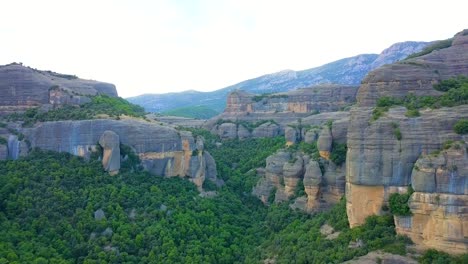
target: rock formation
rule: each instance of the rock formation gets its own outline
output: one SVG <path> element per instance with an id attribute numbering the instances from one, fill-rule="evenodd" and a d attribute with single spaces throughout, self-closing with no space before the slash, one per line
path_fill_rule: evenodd
<path id="1" fill-rule="evenodd" d="M 456 121 L 468 117 L 468 105 L 436 109 L 421 109 L 419 117 L 405 117 L 406 107 L 394 107 L 377 120 L 371 120 L 372 112 L 379 97 L 386 96 L 402 97 L 411 93 L 417 96 L 426 95 L 441 95 L 432 86 L 439 81 L 462 74 L 468 76 L 468 29 L 455 35 L 451 47 L 433 51 L 426 55 L 383 66 L 368 74 L 358 91 L 356 107 L 352 109 L 347 130 L 346 191 L 348 219 L 352 227 L 362 224 L 367 216 L 382 213 L 382 206 L 386 205 L 390 194 L 396 192 L 405 192 L 411 183 L 416 191 L 411 197 L 409 203 L 413 217 L 396 217 L 397 232 L 410 235 L 415 242 L 449 252 L 466 252 L 467 247 L 466 234 L 467 227 L 466 210 L 467 202 L 466 198 L 467 188 L 465 183 L 466 173 L 461 170 L 458 174 L 449 173 L 450 164 L 463 160 L 461 152 L 447 153 L 435 160 L 428 167 L 427 154 L 440 150 L 446 142 L 450 140 L 466 142 L 466 137 L 457 134 L 452 130 Z M 457 187 L 451 187 L 455 183 Z"/>
<path id="2" fill-rule="evenodd" d="M 22 131 L 30 142 L 32 148 L 37 147 L 41 149 L 63 152 L 68 152 L 75 155 L 87 158 L 95 151 L 97 142 L 104 147 L 103 166 L 110 171 L 114 171 L 118 166 L 117 157 L 120 157 L 117 141 L 129 146 L 139 157 L 144 168 L 153 174 L 163 176 L 178 176 L 183 177 L 188 176 L 200 189 L 205 178 L 216 181 L 216 166 L 210 154 L 204 150 L 201 142 L 196 143 L 191 133 L 186 131 L 178 131 L 173 128 L 139 120 L 118 120 L 98 119 L 96 120 L 70 121 L 46 122 L 37 124 L 32 128 L 26 128 Z M 192 154 L 196 151 L 197 155 Z"/>
<path id="3" fill-rule="evenodd" d="M 102 135 L 99 140 L 99 145 L 103 148 L 103 152 L 102 163 L 105 171 L 108 171 L 110 175 L 114 175 L 118 173 L 120 168 L 120 143 L 119 136 L 115 132 L 107 130 Z"/>
<path id="4" fill-rule="evenodd" d="M 412 92 L 415 96 L 427 95 L 440 95 L 441 93 L 433 89 L 433 85 L 439 81 L 453 77 L 462 74 L 466 75 L 468 71 L 468 53 L 466 52 L 468 43 L 468 36 L 466 33 L 467 29 L 455 35 L 451 47 L 434 51 L 429 54 L 423 56 L 401 61 L 393 64 L 385 65 L 369 73 L 363 80 L 357 95 L 358 106 L 374 106 L 378 97 L 387 96 L 402 97 Z"/>
<path id="5" fill-rule="evenodd" d="M 463 141 L 454 142 L 450 148 L 437 154 L 422 155 L 416 162 L 412 172 L 412 185 L 415 191 L 411 197 L 409 204 L 412 214 L 411 216 L 396 216 L 395 222 L 398 233 L 408 235 L 414 242 L 441 249 L 453 253 L 466 253 L 468 250 L 468 245 L 466 241 L 468 233 L 468 165 L 467 144 Z"/>
<path id="6" fill-rule="evenodd" d="M 354 86 L 334 85 L 319 85 L 308 88 L 303 88 L 283 93 L 267 95 L 256 95 L 238 90 L 231 93 L 227 99 L 227 105 L 224 113 L 240 114 L 243 113 L 276 113 L 280 112 L 299 113 L 324 112 L 337 111 L 355 102 L 356 93 L 358 87 Z"/>
<path id="7" fill-rule="evenodd" d="M 42 71 L 23 66 L 22 64 L 13 63 L 8 65 L 0 66 L 0 94 L 3 94 L 0 98 L 0 115 L 8 114 L 17 111 L 23 111 L 31 107 L 44 106 L 54 106 L 66 104 L 82 104 L 90 101 L 89 96 L 104 94 L 110 96 L 117 96 L 117 92 L 114 85 L 107 83 L 80 79 L 75 76 L 56 73 L 49 71 Z"/>

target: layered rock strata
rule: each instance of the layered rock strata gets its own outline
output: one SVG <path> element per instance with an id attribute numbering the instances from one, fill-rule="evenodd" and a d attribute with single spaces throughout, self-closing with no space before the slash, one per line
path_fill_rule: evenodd
<path id="1" fill-rule="evenodd" d="M 99 140 L 104 147 L 104 158 L 109 157 L 104 164 L 111 172 L 114 167 L 114 155 L 117 155 L 116 140 L 125 145 L 129 146 L 139 157 L 145 169 L 156 175 L 165 176 L 186 176 L 200 188 L 205 178 L 216 180 L 216 168 L 213 159 L 209 153 L 203 149 L 202 139 L 195 140 L 190 132 L 184 131 L 178 131 L 172 128 L 147 122 L 128 119 L 130 120 L 93 120 L 46 122 L 37 124 L 32 128 L 22 130 L 30 142 L 32 148 L 37 147 L 41 149 L 66 152 L 83 157 L 88 157 L 96 148 Z M 113 135 L 109 137 L 112 133 L 105 131 L 111 131 L 118 135 L 118 139 Z"/>
<path id="2" fill-rule="evenodd" d="M 85 103 L 90 101 L 89 96 L 101 94 L 112 96 L 117 96 L 116 87 L 112 84 L 77 78 L 76 76 L 60 74 L 49 71 L 42 71 L 23 66 L 22 64 L 13 63 L 8 65 L 0 66 L 0 106 L 0 116 L 19 111 L 23 111 L 29 108 L 41 106 L 50 107 L 67 104 L 75 105 Z"/>
<path id="3" fill-rule="evenodd" d="M 384 66 L 368 74 L 358 91 L 356 108 L 352 108 L 347 133 L 346 190 L 348 220 L 352 227 L 362 224 L 367 216 L 383 213 L 382 207 L 387 204 L 390 194 L 396 192 L 405 192 L 411 183 L 416 191 L 410 198 L 411 217 L 396 217 L 397 232 L 409 235 L 417 243 L 445 251 L 454 252 L 465 252 L 468 244 L 466 233 L 467 226 L 466 211 L 467 201 L 465 197 L 468 189 L 465 183 L 466 173 L 461 171 L 457 174 L 448 173 L 444 166 L 450 167 L 450 162 L 455 162 L 453 155 L 466 162 L 460 153 L 451 155 L 447 153 L 438 160 L 433 160 L 431 166 L 427 166 L 427 155 L 440 150 L 447 141 L 466 141 L 466 136 L 456 134 L 453 129 L 458 120 L 468 118 L 468 105 L 436 109 L 420 109 L 420 116 L 410 118 L 405 115 L 407 110 L 403 107 L 393 107 L 376 120 L 372 119 L 372 113 L 378 99 L 383 96 L 402 97 L 411 94 L 418 96 L 432 95 L 436 96 L 442 93 L 432 88 L 436 82 L 462 74 L 468 76 L 468 29 L 455 35 L 451 47 L 437 50 L 423 56 Z"/>
<path id="4" fill-rule="evenodd" d="M 407 235 L 416 243 L 444 250 L 453 253 L 466 253 L 468 249 L 467 239 L 468 235 L 468 164 L 467 145 L 465 141 L 453 142 L 452 147 L 437 154 L 422 155 L 416 162 L 412 172 L 412 185 L 415 191 L 409 201 L 412 216 L 395 216 L 395 224 L 398 233 Z"/>

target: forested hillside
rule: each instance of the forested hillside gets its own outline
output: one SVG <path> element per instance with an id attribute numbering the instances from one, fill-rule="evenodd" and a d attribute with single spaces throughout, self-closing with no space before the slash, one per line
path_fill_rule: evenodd
<path id="1" fill-rule="evenodd" d="M 313 216 L 289 210 L 288 204 L 266 206 L 248 193 L 257 179 L 252 169 L 263 165 L 266 157 L 285 144 L 283 138 L 252 139 L 243 141 L 225 141 L 218 148 L 215 144 L 219 140 L 205 131 L 197 130 L 192 133 L 205 136 L 206 147 L 212 154 L 217 162 L 219 175 L 225 182 L 224 187 L 205 186 L 205 190 L 218 190 L 214 198 L 202 198 L 192 183 L 180 178 L 160 178 L 139 170 L 134 158 L 126 162 L 118 176 L 112 177 L 105 173 L 96 157 L 88 161 L 63 153 L 44 152 L 36 150 L 25 158 L 15 161 L 0 161 L 0 263 L 260 263 L 267 259 L 273 259 L 280 263 L 337 263 L 361 255 L 375 249 L 382 249 L 393 253 L 404 254 L 407 239 L 396 236 L 391 217 L 371 217 L 363 227 L 348 229 L 344 200 L 329 212 Z M 325 222 L 341 232 L 336 238 L 329 240 L 318 231 Z M 431 252 L 426 258 L 448 261 L 448 256 Z M 348 247 L 350 241 L 362 241 L 362 247 Z M 465 258 L 451 259 L 456 263 L 467 263 Z"/>

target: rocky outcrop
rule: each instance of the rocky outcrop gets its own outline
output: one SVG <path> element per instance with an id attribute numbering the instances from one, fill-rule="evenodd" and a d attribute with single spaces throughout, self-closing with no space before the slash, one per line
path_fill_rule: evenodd
<path id="1" fill-rule="evenodd" d="M 323 127 L 318 138 L 317 143 L 317 147 L 319 151 L 320 156 L 328 160 L 330 159 L 330 152 L 331 154 L 333 140 L 330 128 L 328 126 L 324 126 L 326 127 Z"/>
<path id="2" fill-rule="evenodd" d="M 128 119 L 126 120 L 95 120 L 50 122 L 38 123 L 34 128 L 27 128 L 22 131 L 33 147 L 61 152 L 68 152 L 75 155 L 87 158 L 95 151 L 97 142 L 105 135 L 101 143 L 105 146 L 110 146 L 108 151 L 110 159 L 106 164 L 113 169 L 113 159 L 116 152 L 115 144 L 117 140 L 131 148 L 139 157 L 144 168 L 154 174 L 162 176 L 178 176 L 183 177 L 188 176 L 200 189 L 205 178 L 216 179 L 216 167 L 209 153 L 203 149 L 201 142 L 196 143 L 191 133 L 186 131 L 178 131 L 173 128 L 143 121 Z M 119 137 L 106 137 L 111 134 L 105 131 L 112 131 Z"/>
<path id="3" fill-rule="evenodd" d="M 281 150 L 267 158 L 266 163 L 265 172 L 257 184 L 253 189 L 252 193 L 260 199 L 263 203 L 267 204 L 272 201 L 279 203 L 294 198 L 294 203 L 290 206 L 295 209 L 299 209 L 308 212 L 315 212 L 327 208 L 331 205 L 336 204 L 344 194 L 345 184 L 345 172 L 343 166 L 337 166 L 331 162 L 321 159 L 318 161 L 313 159 L 308 155 L 300 151 L 294 152 L 287 150 Z M 325 173 L 322 172 L 320 166 L 323 166 Z"/>
<path id="4" fill-rule="evenodd" d="M 461 140 L 461 136 L 453 132 L 453 126 L 457 120 L 468 116 L 468 105 L 455 107 L 420 111 L 421 116 L 417 118 L 409 118 L 405 116 L 406 109 L 401 107 L 390 109 L 386 116 L 372 122 L 370 118 L 372 109 L 360 107 L 352 110 L 350 123 L 348 129 L 348 145 L 346 176 L 347 188 L 348 217 L 351 227 L 361 224 L 367 216 L 381 213 L 381 208 L 391 192 L 402 191 L 411 183 L 412 173 L 415 162 L 422 155 L 437 151 L 449 140 Z M 396 136 L 399 132 L 401 136 L 401 140 Z"/>
<path id="5" fill-rule="evenodd" d="M 411 216 L 397 216 L 395 219 L 396 228 L 398 233 L 407 235 L 416 243 L 425 245 L 429 247 L 442 249 L 451 253 L 466 253 L 468 250 L 468 243 L 465 242 L 468 235 L 468 164 L 467 145 L 464 141 L 452 143 L 452 147 L 437 154 L 421 156 L 417 161 L 412 172 L 412 185 L 415 191 L 410 198 L 409 204 L 412 214 Z"/>
<path id="6" fill-rule="evenodd" d="M 227 120 L 223 119 L 211 120 L 205 124 L 205 128 L 209 128 L 212 133 L 216 134 L 225 139 L 231 139 L 236 138 L 243 139 L 253 137 L 272 137 L 281 135 L 285 135 L 287 141 L 294 140 L 294 129 L 296 132 L 296 142 L 304 140 L 308 131 L 310 130 L 308 142 L 316 141 L 318 136 L 312 133 L 317 133 L 317 128 L 322 126 L 328 122 L 332 122 L 333 137 L 338 143 L 346 143 L 347 126 L 349 121 L 349 112 L 339 111 L 341 112 L 328 112 L 317 114 L 307 114 L 300 118 L 284 113 L 278 113 L 271 116 L 267 116 L 259 114 L 252 114 L 245 116 L 238 116 L 237 119 L 231 119 Z M 244 127 L 245 123 L 249 125 L 249 128 Z M 290 134 L 286 135 L 288 129 Z"/>
<path id="7" fill-rule="evenodd" d="M 108 171 L 110 175 L 114 175 L 118 173 L 120 168 L 120 143 L 119 136 L 115 132 L 107 130 L 102 135 L 99 140 L 99 145 L 103 148 L 103 152 L 102 163 L 105 171 Z"/>
<path id="8" fill-rule="evenodd" d="M 23 66 L 22 64 L 13 63 L 8 65 L 0 66 L 0 94 L 3 94 L 0 98 L 0 115 L 8 114 L 17 111 L 22 111 L 29 108 L 46 105 L 53 106 L 68 104 L 82 104 L 90 101 L 89 96 L 104 94 L 110 96 L 117 96 L 117 92 L 114 85 L 107 83 L 80 79 L 75 76 L 56 73 L 49 71 L 42 71 Z"/>
<path id="9" fill-rule="evenodd" d="M 455 133 L 452 128 L 457 121 L 468 117 L 468 105 L 436 109 L 420 109 L 420 116 L 410 118 L 405 115 L 407 109 L 403 107 L 393 107 L 376 121 L 371 118 L 377 99 L 383 96 L 403 97 L 411 93 L 417 96 L 424 95 L 441 95 L 432 86 L 439 81 L 461 74 L 468 75 L 468 29 L 454 36 L 451 47 L 433 51 L 429 54 L 382 67 L 368 74 L 359 89 L 357 98 L 358 106 L 352 109 L 347 130 L 346 191 L 348 220 L 352 227 L 362 224 L 367 216 L 384 213 L 381 208 L 386 206 L 390 194 L 396 192 L 406 192 L 411 183 L 416 190 L 409 200 L 412 217 L 396 217 L 397 232 L 409 235 L 417 243 L 445 251 L 460 252 L 467 250 L 466 232 L 467 226 L 466 212 L 467 201 L 465 196 L 468 189 L 463 174 L 455 174 L 448 171 L 451 163 L 463 156 L 459 153 L 456 158 L 447 154 L 428 161 L 428 154 L 439 151 L 447 141 L 466 141 L 466 137 Z"/>
<path id="10" fill-rule="evenodd" d="M 369 73 L 363 80 L 357 95 L 358 106 L 374 106 L 378 98 L 384 96 L 402 97 L 412 92 L 415 96 L 432 95 L 440 95 L 441 93 L 433 89 L 433 85 L 439 81 L 453 77 L 461 74 L 468 75 L 468 53 L 466 52 L 468 49 L 468 29 L 467 29 L 455 35 L 451 47 L 434 51 L 429 54 L 423 56 L 405 60 L 393 64 L 385 65 Z"/>
<path id="11" fill-rule="evenodd" d="M 256 95 L 237 90 L 228 95 L 226 108 L 224 112 L 233 114 L 248 113 L 276 113 L 280 112 L 301 113 L 337 111 L 355 102 L 356 94 L 358 87 L 354 86 L 334 85 L 319 85 L 308 88 L 303 88 L 283 93 L 267 95 Z"/>

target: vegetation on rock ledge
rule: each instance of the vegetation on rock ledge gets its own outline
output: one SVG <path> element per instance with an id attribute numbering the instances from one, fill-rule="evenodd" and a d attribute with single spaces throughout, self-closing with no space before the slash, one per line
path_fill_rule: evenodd
<path id="1" fill-rule="evenodd" d="M 99 95 L 91 98 L 91 102 L 79 106 L 65 105 L 59 108 L 45 112 L 40 111 L 38 108 L 32 108 L 21 114 L 15 112 L 6 118 L 10 121 L 24 121 L 23 126 L 30 126 L 37 122 L 68 120 L 82 120 L 93 119 L 100 115 L 107 115 L 111 117 L 119 118 L 120 115 L 124 115 L 136 117 L 143 117 L 145 113 L 144 109 L 137 105 L 132 104 L 122 98 L 116 98 L 103 95 Z"/>

